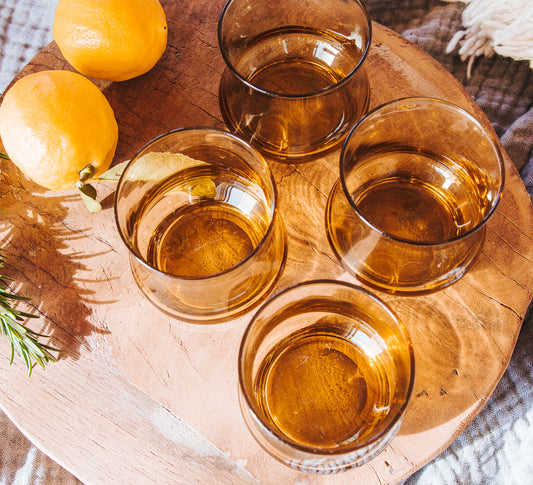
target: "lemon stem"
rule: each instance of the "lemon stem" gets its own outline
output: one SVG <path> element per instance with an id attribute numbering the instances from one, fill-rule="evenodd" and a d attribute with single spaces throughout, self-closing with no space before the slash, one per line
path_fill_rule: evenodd
<path id="1" fill-rule="evenodd" d="M 95 173 L 95 169 L 93 165 L 89 163 L 79 171 L 79 182 L 85 182 L 93 177 Z"/>
<path id="2" fill-rule="evenodd" d="M 102 208 L 100 203 L 96 201 L 97 193 L 96 189 L 92 185 L 86 182 L 91 179 L 92 179 L 95 173 L 95 169 L 93 165 L 89 163 L 79 171 L 79 180 L 75 184 L 76 188 L 79 190 L 83 201 L 90 212 L 99 212 Z"/>

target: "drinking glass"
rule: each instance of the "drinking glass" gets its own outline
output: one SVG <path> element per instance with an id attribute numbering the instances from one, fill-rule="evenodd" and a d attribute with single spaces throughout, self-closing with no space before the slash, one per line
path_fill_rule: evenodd
<path id="1" fill-rule="evenodd" d="M 119 181 L 115 198 L 115 215 L 119 232 L 128 249 L 131 268 L 138 286 L 153 303 L 164 311 L 183 320 L 201 323 L 214 323 L 243 313 L 266 297 L 282 270 L 285 261 L 286 239 L 283 223 L 277 210 L 276 187 L 268 165 L 260 154 L 245 142 L 229 133 L 211 128 L 196 127 L 175 130 L 156 138 L 141 149 L 128 164 Z"/>
<path id="2" fill-rule="evenodd" d="M 504 183 L 504 167 L 502 154 L 494 134 L 474 117 L 458 106 L 441 100 L 428 98 L 406 98 L 388 103 L 372 111 L 355 126 L 345 141 L 340 158 L 340 179 L 330 193 L 326 211 L 326 228 L 331 247 L 346 269 L 364 281 L 386 291 L 402 293 L 424 292 L 441 288 L 454 282 L 463 276 L 471 265 L 483 241 L 487 223 L 496 209 Z"/>
<path id="3" fill-rule="evenodd" d="M 409 337 L 401 321 L 385 303 L 365 289 L 348 283 L 325 280 L 316 280 L 299 284 L 283 291 L 265 303 L 255 315 L 246 330 L 241 343 L 238 365 L 241 409 L 248 428 L 264 449 L 281 462 L 299 470 L 314 473 L 333 473 L 343 471 L 365 463 L 383 450 L 397 433 L 412 392 L 414 377 L 414 357 Z"/>
<path id="4" fill-rule="evenodd" d="M 287 0 L 280 2 L 265 0 L 230 0 L 225 4 L 218 26 L 219 46 L 227 67 L 221 80 L 219 98 L 222 115 L 230 130 L 249 142 L 267 156 L 292 163 L 311 159 L 336 146 L 346 135 L 350 127 L 367 109 L 369 101 L 369 81 L 363 65 L 371 42 L 371 23 L 364 4 L 358 0 Z"/>

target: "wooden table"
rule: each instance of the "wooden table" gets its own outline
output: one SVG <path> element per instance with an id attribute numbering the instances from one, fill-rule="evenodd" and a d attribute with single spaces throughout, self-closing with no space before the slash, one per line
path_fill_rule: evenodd
<path id="1" fill-rule="evenodd" d="M 406 323 L 414 344 L 417 372 L 414 394 L 398 436 L 384 452 L 364 467 L 334 476 L 314 476 L 292 470 L 267 455 L 252 438 L 241 419 L 237 396 L 237 350 L 251 313 L 227 324 L 203 327 L 181 323 L 158 312 L 138 290 L 129 271 L 127 253 L 116 231 L 112 207 L 114 186 L 101 183 L 98 188 L 104 211 L 90 215 L 75 192 L 47 192 L 22 176 L 10 162 L 1 161 L 1 209 L 0 244 L 9 260 L 5 272 L 16 280 L 16 292 L 33 297 L 27 310 L 42 316 L 32 325 L 51 336 L 51 344 L 61 349 L 60 360 L 43 371 L 37 367 L 29 380 L 21 360 L 9 368 L 9 342 L 0 341 L 0 404 L 13 421 L 42 450 L 86 483 L 179 483 L 350 484 L 397 483 L 448 447 L 486 403 L 508 364 L 533 291 L 533 214 L 527 193 L 511 161 L 506 157 L 506 185 L 500 205 L 488 226 L 487 238 L 473 267 L 465 277 L 447 289 L 423 296 L 402 297 L 380 294 Z M 98 83 L 115 110 L 121 133 L 115 163 L 129 158 L 151 138 L 170 129 L 194 125 L 223 126 L 218 104 L 218 85 L 224 66 L 216 41 L 216 25 L 223 1 L 199 0 L 195 2 L 162 2 L 169 21 L 169 45 L 159 64 L 144 76 L 122 83 Z M 327 196 L 338 175 L 338 151 L 319 160 L 296 166 L 272 162 L 289 239 L 287 264 L 275 292 L 299 281 L 325 277 L 354 281 L 335 259 L 324 234 L 324 210 Z M 424 52 L 376 23 L 367 65 L 372 85 L 371 106 L 408 95 L 433 96 L 455 102 L 490 124 L 459 83 Z M 53 42 L 34 58 L 19 76 L 43 69 L 69 68 Z"/>

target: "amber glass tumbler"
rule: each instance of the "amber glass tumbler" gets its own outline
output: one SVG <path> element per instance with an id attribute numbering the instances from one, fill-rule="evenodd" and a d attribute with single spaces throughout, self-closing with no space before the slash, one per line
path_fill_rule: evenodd
<path id="1" fill-rule="evenodd" d="M 280 2 L 265 0 L 229 0 L 224 8 L 218 26 L 219 46 L 227 67 L 221 80 L 219 97 L 222 114 L 229 129 L 270 157 L 294 163 L 311 159 L 337 145 L 346 135 L 350 128 L 367 109 L 369 101 L 369 81 L 363 65 L 371 42 L 371 23 L 364 4 L 357 0 L 287 0 Z"/>
<path id="2" fill-rule="evenodd" d="M 365 282 L 387 291 L 402 293 L 424 292 L 441 288 L 454 282 L 463 276 L 471 265 L 482 243 L 487 225 L 498 204 L 504 183 L 504 165 L 501 151 L 493 132 L 460 107 L 437 99 L 409 98 L 390 102 L 369 113 L 353 128 L 343 147 L 340 162 L 340 179 L 331 192 L 326 211 L 326 227 L 331 246 L 345 268 Z"/>
<path id="3" fill-rule="evenodd" d="M 267 163 L 257 151 L 234 135 L 216 129 L 200 127 L 176 130 L 163 135 L 150 142 L 135 155 L 124 171 L 119 181 L 115 198 L 115 214 L 119 232 L 128 249 L 133 275 L 140 288 L 151 301 L 162 310 L 183 320 L 199 323 L 213 323 L 223 321 L 247 311 L 267 296 L 281 272 L 285 261 L 286 241 L 284 227 L 277 209 L 276 187 Z"/>
<path id="4" fill-rule="evenodd" d="M 272 456 L 291 467 L 311 473 L 337 473 L 365 463 L 383 450 L 397 433 L 413 388 L 414 374 L 414 357 L 409 337 L 403 325 L 388 306 L 365 289 L 343 282 L 319 280 L 299 284 L 276 295 L 262 306 L 251 321 L 243 337 L 238 362 L 241 410 L 245 421 L 254 437 Z"/>

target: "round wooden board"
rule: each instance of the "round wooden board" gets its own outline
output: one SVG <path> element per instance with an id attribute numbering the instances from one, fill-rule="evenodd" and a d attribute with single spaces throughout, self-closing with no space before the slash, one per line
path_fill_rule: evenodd
<path id="1" fill-rule="evenodd" d="M 4 271 L 16 281 L 15 291 L 33 297 L 26 309 L 42 316 L 31 325 L 51 335 L 51 344 L 61 349 L 60 360 L 43 371 L 37 367 L 29 380 L 21 360 L 8 367 L 10 348 L 4 338 L 0 343 L 0 406 L 36 445 L 86 483 L 151 483 L 378 484 L 400 482 L 447 447 L 477 414 L 491 394 L 509 362 L 526 311 L 533 294 L 533 216 L 529 197 L 511 161 L 506 157 L 506 186 L 500 205 L 489 224 L 486 241 L 471 271 L 452 287 L 424 296 L 400 297 L 379 293 L 403 319 L 413 339 L 417 368 L 414 394 L 398 436 L 382 454 L 361 468 L 333 476 L 316 476 L 297 472 L 273 460 L 254 441 L 240 417 L 237 395 L 237 353 L 242 333 L 253 312 L 222 325 L 201 327 L 181 323 L 158 312 L 140 293 L 129 271 L 127 255 L 115 227 L 112 205 L 114 185 L 100 183 L 98 188 L 104 211 L 90 215 L 75 192 L 47 192 L 23 177 L 10 162 L 1 161 L 1 209 L 0 244 L 9 260 Z M 218 85 L 224 66 L 217 44 L 216 28 L 223 1 L 200 0 L 195 2 L 162 2 L 169 21 L 169 45 L 161 61 L 147 75 L 122 83 L 97 82 L 113 106 L 121 132 L 115 162 L 130 158 L 146 141 L 170 129 L 192 125 L 223 126 L 218 104 Z M 271 163 L 278 187 L 281 211 L 289 235 L 287 264 L 275 292 L 304 279 L 331 278 L 357 282 L 336 262 L 323 230 L 326 198 L 338 175 L 338 151 L 302 166 Z M 371 106 L 409 95 L 432 96 L 456 102 L 490 125 L 461 85 L 429 56 L 398 35 L 374 23 L 373 43 L 366 63 L 372 86 Z M 19 76 L 39 70 L 69 68 L 53 42 L 34 58 Z"/>

